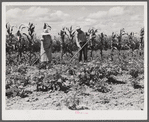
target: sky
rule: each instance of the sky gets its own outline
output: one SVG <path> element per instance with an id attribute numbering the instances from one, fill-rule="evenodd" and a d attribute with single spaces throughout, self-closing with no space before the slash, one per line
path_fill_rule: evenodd
<path id="1" fill-rule="evenodd" d="M 144 6 L 134 5 L 105 5 L 107 6 L 100 5 L 94 6 L 84 5 L 75 6 L 77 5 L 71 6 L 61 6 L 39 5 L 30 6 L 30 5 L 23 6 L 19 5 L 18 6 L 14 5 L 8 5 L 10 6 L 6 6 L 6 22 L 10 22 L 10 25 L 14 25 L 18 27 L 21 23 L 27 26 L 29 22 L 33 22 L 35 25 L 35 32 L 37 36 L 40 36 L 43 31 L 43 25 L 45 22 L 49 24 L 52 28 L 51 33 L 51 35 L 56 36 L 57 36 L 60 31 L 64 26 L 68 27 L 72 26 L 75 30 L 76 26 L 80 26 L 81 27 L 83 31 L 87 31 L 88 29 L 93 27 L 97 29 L 98 29 L 98 33 L 102 32 L 108 35 L 111 35 L 113 31 L 114 32 L 119 33 L 120 28 L 125 28 L 125 31 L 129 33 L 133 31 L 139 33 L 140 29 L 145 26 L 144 25 Z M 14 28 L 14 34 L 18 28 Z M 23 31 L 25 32 L 28 31 L 24 29 Z"/>

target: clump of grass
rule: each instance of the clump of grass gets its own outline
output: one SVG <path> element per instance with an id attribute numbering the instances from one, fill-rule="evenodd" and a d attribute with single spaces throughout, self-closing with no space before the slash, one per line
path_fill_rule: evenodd
<path id="1" fill-rule="evenodd" d="M 139 88 L 143 88 L 143 87 L 140 83 L 141 79 L 140 81 L 139 74 L 139 70 L 137 69 L 131 69 L 130 72 L 131 77 L 132 75 L 131 83 L 133 87 L 133 88 L 138 89 Z"/>
<path id="2" fill-rule="evenodd" d="M 131 69 L 129 73 L 132 77 L 133 78 L 137 78 L 139 74 L 139 73 L 138 69 L 132 68 L 134 69 Z"/>

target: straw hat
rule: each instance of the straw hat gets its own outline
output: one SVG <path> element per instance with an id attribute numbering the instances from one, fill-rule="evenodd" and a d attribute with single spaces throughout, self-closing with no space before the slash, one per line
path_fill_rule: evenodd
<path id="1" fill-rule="evenodd" d="M 47 28 L 42 31 L 45 33 L 49 33 L 49 29 Z"/>
<path id="2" fill-rule="evenodd" d="M 44 28 L 42 35 L 50 35 L 49 29 L 47 27 L 45 30 Z"/>
<path id="3" fill-rule="evenodd" d="M 82 27 L 78 26 L 77 25 L 76 30 L 81 30 L 81 28 Z"/>
<path id="4" fill-rule="evenodd" d="M 46 23 L 44 23 L 43 30 L 46 34 L 48 31 L 49 30 L 51 30 L 51 26 L 50 26 Z"/>

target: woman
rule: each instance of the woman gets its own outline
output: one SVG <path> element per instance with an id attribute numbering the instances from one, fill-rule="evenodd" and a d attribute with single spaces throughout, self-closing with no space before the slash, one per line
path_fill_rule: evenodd
<path id="1" fill-rule="evenodd" d="M 42 33 L 41 44 L 40 57 L 41 55 L 41 64 L 45 66 L 48 64 L 48 66 L 51 66 L 52 56 L 52 40 L 51 36 L 49 32 L 49 28 L 48 28 L 44 26 L 44 32 Z"/>

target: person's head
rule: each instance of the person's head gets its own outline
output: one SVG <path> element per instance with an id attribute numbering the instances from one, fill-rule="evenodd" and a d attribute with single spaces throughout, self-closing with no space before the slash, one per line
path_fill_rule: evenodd
<path id="1" fill-rule="evenodd" d="M 49 33 L 49 29 L 47 28 L 42 31 L 45 33 Z"/>
<path id="2" fill-rule="evenodd" d="M 79 26 L 77 26 L 76 29 L 77 32 L 80 32 L 81 31 L 81 27 Z"/>

